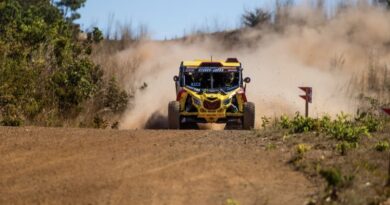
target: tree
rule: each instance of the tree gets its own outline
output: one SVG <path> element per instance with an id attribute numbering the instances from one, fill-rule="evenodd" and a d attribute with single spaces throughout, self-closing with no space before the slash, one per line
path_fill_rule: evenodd
<path id="1" fill-rule="evenodd" d="M 72 22 L 75 20 L 80 18 L 80 14 L 76 12 L 78 11 L 77 10 L 85 6 L 86 0 L 59 0 L 56 4 L 62 11 L 63 14 L 65 18 Z"/>
<path id="2" fill-rule="evenodd" d="M 90 49 L 95 41 L 102 40 L 98 29 L 94 30 L 94 39 L 90 41 L 80 41 L 74 37 L 74 24 L 63 17 L 60 10 L 47 0 L 24 1 L 20 0 L 7 0 L 0 3 L 0 120 L 0 124 L 11 125 L 18 125 L 25 120 L 33 121 L 36 115 L 48 113 L 58 113 L 58 117 L 65 117 L 68 113 L 77 114 L 84 102 L 95 94 L 100 87 L 102 78 L 102 70 L 94 64 L 90 58 Z M 82 5 L 67 5 L 74 11 Z"/>
<path id="3" fill-rule="evenodd" d="M 388 8 L 390 8 L 390 0 L 374 0 L 374 3 L 386 6 Z"/>
<path id="4" fill-rule="evenodd" d="M 268 12 L 260 8 L 257 8 L 252 11 L 245 11 L 245 12 L 242 16 L 242 21 L 245 26 L 250 27 L 255 27 L 270 23 L 271 18 L 271 14 Z"/>

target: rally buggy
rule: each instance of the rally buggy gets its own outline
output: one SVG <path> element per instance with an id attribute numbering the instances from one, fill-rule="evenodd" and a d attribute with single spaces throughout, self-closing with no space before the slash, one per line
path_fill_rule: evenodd
<path id="1" fill-rule="evenodd" d="M 251 82 L 250 78 L 243 79 L 242 73 L 243 69 L 241 63 L 235 58 L 230 58 L 225 61 L 199 60 L 182 62 L 180 68 L 179 75 L 174 77 L 176 88 L 176 101 L 169 102 L 168 111 L 169 129 L 195 129 L 198 123 L 226 123 L 226 129 L 244 129 L 246 130 L 253 129 L 255 125 L 255 104 L 247 101 L 246 92 L 246 84 Z"/>

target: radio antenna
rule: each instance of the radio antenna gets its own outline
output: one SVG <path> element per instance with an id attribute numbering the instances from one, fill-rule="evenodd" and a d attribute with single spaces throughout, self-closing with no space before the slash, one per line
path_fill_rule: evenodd
<path id="1" fill-rule="evenodd" d="M 213 56 L 211 54 L 211 62 L 213 62 Z"/>

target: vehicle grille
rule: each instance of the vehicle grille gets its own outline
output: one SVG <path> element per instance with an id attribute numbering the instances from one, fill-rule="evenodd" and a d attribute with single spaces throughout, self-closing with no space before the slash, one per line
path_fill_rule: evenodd
<path id="1" fill-rule="evenodd" d="M 212 101 L 205 100 L 203 104 L 206 109 L 211 110 L 215 110 L 219 108 L 220 108 L 221 104 L 221 101 L 220 100 L 214 101 L 210 102 Z"/>

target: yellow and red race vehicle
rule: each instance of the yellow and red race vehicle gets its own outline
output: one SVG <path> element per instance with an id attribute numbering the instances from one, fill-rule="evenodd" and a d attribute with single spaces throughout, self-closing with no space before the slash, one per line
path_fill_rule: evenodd
<path id="1" fill-rule="evenodd" d="M 248 102 L 246 95 L 246 84 L 251 82 L 250 78 L 243 79 L 243 69 L 241 63 L 235 58 L 229 58 L 225 61 L 198 60 L 192 61 L 182 61 L 180 68 L 179 75 L 174 77 L 176 88 L 176 92 L 177 100 L 169 103 L 168 110 L 169 129 L 195 129 L 198 123 L 226 123 L 226 129 L 253 129 L 255 125 L 255 107 L 254 103 Z"/>

